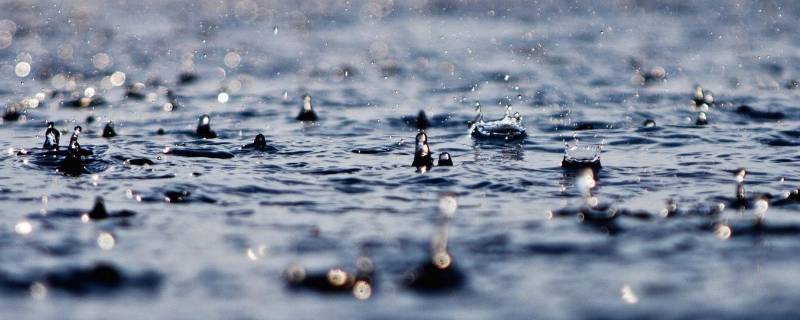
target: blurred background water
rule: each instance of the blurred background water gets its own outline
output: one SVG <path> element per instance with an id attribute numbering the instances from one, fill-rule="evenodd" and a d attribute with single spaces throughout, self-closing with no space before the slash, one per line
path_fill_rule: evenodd
<path id="1" fill-rule="evenodd" d="M 795 202 L 781 198 L 797 187 L 800 137 L 798 100 L 800 4 L 790 1 L 175 1 L 4 1 L 0 1 L 0 101 L 21 111 L 19 119 L 7 118 L 0 128 L 0 178 L 0 307 L 4 318 L 98 319 L 103 318 L 390 318 L 476 319 L 499 318 L 797 318 L 800 219 Z M 421 293 L 404 285 L 404 275 L 428 257 L 432 241 L 441 226 L 439 201 L 455 198 L 458 206 L 446 226 L 449 252 L 467 282 L 442 293 Z M 369 296 L 289 289 L 285 269 L 300 263 L 310 272 L 339 266 L 349 268 L 366 255 L 376 271 Z M 53 164 L 17 151 L 42 146 L 46 121 L 54 121 L 64 147 L 74 125 L 82 125 L 81 145 L 92 150 L 85 174 L 74 178 L 56 172 Z M 522 115 L 528 138 L 512 142 L 475 140 L 466 132 L 479 102 L 487 119 L 501 118 L 507 104 Z M 601 166 L 590 191 L 560 166 L 565 143 L 576 140 L 602 144 Z M 411 167 L 416 131 L 412 119 L 421 109 L 430 117 L 429 140 L 432 153 L 450 152 L 456 165 L 419 174 Z M 706 126 L 697 126 L 690 103 L 695 83 L 715 92 Z M 135 216 L 94 221 L 80 219 L 100 195 L 109 211 L 131 210 Z M 231 159 L 181 157 L 163 153 L 165 147 L 235 153 Z M 311 95 L 320 120 L 312 124 L 294 121 L 305 93 Z M 201 114 L 209 114 L 218 139 L 200 140 L 192 134 Z M 278 152 L 241 152 L 240 147 L 262 132 Z M 747 168 L 745 196 L 753 200 L 737 208 L 735 169 Z M 599 202 L 614 218 L 594 222 L 580 207 Z M 106 122 L 113 120 L 118 137 L 100 137 Z M 130 158 L 147 158 L 153 166 L 129 165 Z M 767 208 L 755 200 L 759 194 L 770 194 Z M 646 118 L 656 121 L 655 129 L 642 130 Z M 767 215 L 759 226 L 753 222 L 764 209 Z M 133 84 L 141 95 L 125 94 Z"/>

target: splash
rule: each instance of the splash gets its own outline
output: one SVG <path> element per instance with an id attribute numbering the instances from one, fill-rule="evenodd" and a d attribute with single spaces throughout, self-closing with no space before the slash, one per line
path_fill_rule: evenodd
<path id="1" fill-rule="evenodd" d="M 518 112 L 512 113 L 512 106 L 506 106 L 506 113 L 504 117 L 496 120 L 484 121 L 480 104 L 476 104 L 476 109 L 477 115 L 469 130 L 471 135 L 476 138 L 491 139 L 497 139 L 514 140 L 526 137 L 526 130 L 522 123 L 522 117 Z"/>
<path id="2" fill-rule="evenodd" d="M 570 142 L 565 143 L 565 150 L 564 157 L 562 161 L 562 167 L 569 168 L 587 167 L 598 168 L 600 167 L 600 157 L 603 145 L 599 144 L 581 143 L 578 139 Z"/>

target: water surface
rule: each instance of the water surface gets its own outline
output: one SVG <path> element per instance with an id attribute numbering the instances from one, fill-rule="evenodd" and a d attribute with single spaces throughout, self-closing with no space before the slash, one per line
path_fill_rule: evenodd
<path id="1" fill-rule="evenodd" d="M 775 202 L 798 185 L 799 92 L 785 86 L 799 76 L 798 6 L 792 2 L 670 1 L 659 5 L 634 1 L 591 2 L 365 1 L 322 3 L 311 1 L 179 1 L 85 2 L 51 4 L 42 0 L 1 2 L 0 22 L 0 101 L 11 103 L 45 94 L 36 108 L 26 109 L 23 119 L 0 124 L 0 179 L 0 308 L 16 318 L 140 318 L 144 309 L 151 318 L 342 318 L 475 319 L 498 318 L 777 318 L 798 316 L 798 204 Z M 466 286 L 441 294 L 422 294 L 402 286 L 404 273 L 428 258 L 431 239 L 440 227 L 438 200 L 447 193 L 456 196 L 459 206 L 449 224 L 449 252 L 467 278 Z M 575 139 L 604 143 L 594 196 L 622 212 L 609 226 L 579 221 L 577 214 L 551 215 L 557 211 L 574 212 L 583 202 L 573 173 L 560 168 L 565 142 Z M 337 266 L 351 268 L 362 254 L 371 258 L 377 272 L 372 295 L 367 299 L 288 289 L 283 272 L 297 262 L 316 272 Z M 80 145 L 93 150 L 86 175 L 66 177 L 33 156 L 16 156 L 17 150 L 41 147 L 46 121 L 55 121 L 64 146 L 75 124 L 84 127 Z M 509 143 L 477 141 L 466 132 L 478 101 L 489 119 L 500 118 L 509 104 L 523 116 L 528 138 Z M 427 131 L 432 152 L 450 152 L 456 165 L 419 174 L 411 167 L 416 129 L 403 120 L 425 110 L 433 125 Z M 754 206 L 708 214 L 736 194 L 735 169 L 747 168 L 746 195 L 773 194 L 763 230 L 752 227 Z M 83 291 L 47 279 L 62 277 L 78 283 L 102 263 L 112 264 L 122 278 L 107 289 Z M 707 126 L 695 126 L 695 114 L 688 105 L 695 83 L 715 92 Z M 109 211 L 134 210 L 132 217 L 83 222 L 80 214 L 91 209 L 96 196 L 102 196 Z M 89 87 L 107 104 L 69 109 L 55 91 L 84 93 Z M 312 124 L 294 121 L 305 93 L 311 95 L 320 120 Z M 234 154 L 230 159 L 185 157 L 162 153 L 166 147 Z M 209 114 L 218 138 L 205 140 L 193 136 L 199 115 Z M 260 132 L 278 152 L 241 151 Z M 667 80 L 641 84 L 636 72 L 664 68 Z M 145 82 L 145 99 L 125 98 L 125 86 Z M 118 136 L 108 139 L 100 136 L 107 121 L 114 121 Z M 666 219 L 661 213 L 671 198 L 681 214 Z M 190 70 L 197 80 L 179 85 L 179 74 Z M 155 162 L 149 166 L 128 165 L 124 160 L 142 158 Z M 645 118 L 657 121 L 656 129 L 641 130 Z M 719 223 L 729 227 L 731 234 L 719 231 Z"/>

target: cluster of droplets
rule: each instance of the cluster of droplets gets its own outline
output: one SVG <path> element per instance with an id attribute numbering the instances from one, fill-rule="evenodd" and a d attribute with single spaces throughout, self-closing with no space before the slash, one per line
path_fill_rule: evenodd
<path id="1" fill-rule="evenodd" d="M 690 105 L 697 114 L 695 124 L 698 125 L 705 125 L 708 123 L 707 114 L 710 108 L 715 102 L 713 94 L 710 90 L 704 90 L 700 85 L 696 85 L 694 91 L 692 100 L 690 101 Z"/>

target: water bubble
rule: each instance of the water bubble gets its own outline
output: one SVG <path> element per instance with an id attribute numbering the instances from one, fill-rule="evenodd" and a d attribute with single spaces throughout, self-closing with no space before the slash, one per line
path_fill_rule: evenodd
<path id="1" fill-rule="evenodd" d="M 4 49 L 9 47 L 12 44 L 13 40 L 13 36 L 10 32 L 6 31 L 1 31 L 0 29 L 0 49 Z"/>
<path id="2" fill-rule="evenodd" d="M 4 20 L 0 20 L 0 31 L 4 31 L 9 33 L 13 35 L 15 34 L 17 30 L 17 26 L 15 22 L 11 20 L 7 19 L 2 19 Z"/>
<path id="3" fill-rule="evenodd" d="M 47 288 L 43 283 L 39 282 L 35 282 L 30 286 L 29 290 L 30 296 L 34 299 L 39 300 L 44 299 L 47 295 Z"/>
<path id="4" fill-rule="evenodd" d="M 110 77 L 110 81 L 113 86 L 117 87 L 122 86 L 125 82 L 126 78 L 126 74 L 120 71 L 115 71 Z"/>
<path id="5" fill-rule="evenodd" d="M 721 240 L 725 240 L 729 239 L 732 235 L 732 229 L 728 226 L 724 224 L 720 224 L 715 228 L 714 233 L 717 238 Z"/>
<path id="6" fill-rule="evenodd" d="M 451 257 L 447 252 L 442 250 L 438 252 L 433 255 L 432 260 L 433 265 L 440 269 L 446 269 L 450 266 L 452 262 L 452 258 Z"/>
<path id="7" fill-rule="evenodd" d="M 22 235 L 26 235 L 30 234 L 33 230 L 33 226 L 32 225 L 29 221 L 24 221 L 24 220 L 19 222 L 15 225 L 14 229 L 16 233 Z"/>
<path id="8" fill-rule="evenodd" d="M 63 74 L 59 73 L 52 77 L 50 81 L 51 85 L 56 89 L 60 90 L 64 88 L 66 86 L 67 82 L 67 77 Z"/>
<path id="9" fill-rule="evenodd" d="M 288 281 L 292 283 L 298 283 L 304 280 L 306 276 L 306 270 L 302 265 L 294 263 L 288 267 L 285 273 Z"/>
<path id="10" fill-rule="evenodd" d="M 16 63 L 15 70 L 15 74 L 19 77 L 26 77 L 30 74 L 31 68 L 31 67 L 30 63 L 23 61 Z"/>
<path id="11" fill-rule="evenodd" d="M 386 16 L 393 10 L 394 2 L 393 0 L 373 0 L 365 2 L 361 9 L 361 15 L 370 18 L 376 19 L 380 19 Z"/>
<path id="12" fill-rule="evenodd" d="M 95 68 L 99 70 L 103 70 L 107 68 L 111 65 L 111 57 L 107 54 L 102 52 L 94 55 L 91 60 Z"/>
<path id="13" fill-rule="evenodd" d="M 7 19 L 2 19 L 4 20 L 0 20 L 0 49 L 4 49 L 10 46 L 13 41 L 13 38 L 17 30 L 17 26 L 15 22 Z"/>
<path id="14" fill-rule="evenodd" d="M 363 272 L 370 273 L 374 271 L 374 265 L 372 261 L 369 257 L 363 256 L 362 256 L 357 259 L 356 264 L 357 267 L 359 271 Z"/>
<path id="15" fill-rule="evenodd" d="M 327 275 L 327 279 L 330 284 L 336 287 L 342 286 L 347 283 L 347 278 L 348 276 L 346 272 L 341 269 L 337 268 L 333 268 L 328 271 Z"/>
<path id="16" fill-rule="evenodd" d="M 220 92 L 217 98 L 218 102 L 223 103 L 227 103 L 229 99 L 229 97 L 228 93 L 224 92 Z"/>
<path id="17" fill-rule="evenodd" d="M 63 44 L 58 47 L 57 51 L 60 58 L 65 60 L 69 60 L 73 59 L 74 52 L 74 48 L 72 45 L 68 44 Z"/>
<path id="18" fill-rule="evenodd" d="M 229 68 L 235 68 L 239 65 L 241 61 L 241 57 L 237 52 L 231 51 L 226 54 L 223 60 L 224 60 L 224 64 Z"/>
<path id="19" fill-rule="evenodd" d="M 28 108 L 34 109 L 38 107 L 40 103 L 40 100 L 35 98 L 28 98 L 30 99 L 26 99 L 22 102 L 26 104 Z"/>
<path id="20" fill-rule="evenodd" d="M 102 232 L 97 238 L 97 245 L 103 250 L 107 251 L 113 249 L 115 245 L 115 238 L 111 234 L 106 232 Z"/>
<path id="21" fill-rule="evenodd" d="M 242 86 L 242 81 L 235 79 L 230 81 L 229 80 L 227 87 L 227 91 L 232 92 L 237 92 L 241 90 Z"/>
<path id="22" fill-rule="evenodd" d="M 355 298 L 359 300 L 365 300 L 370 298 L 372 291 L 371 285 L 367 282 L 362 280 L 358 280 L 354 285 L 352 291 Z"/>
<path id="23" fill-rule="evenodd" d="M 389 53 L 389 48 L 387 44 L 382 41 L 378 40 L 371 43 L 369 47 L 369 53 L 372 58 L 376 60 L 381 60 L 386 58 Z"/>
<path id="24" fill-rule="evenodd" d="M 257 19 L 259 14 L 259 7 L 258 3 L 252 0 L 243 0 L 236 3 L 234 9 L 234 13 L 237 19 L 241 20 L 239 21 L 249 22 L 253 21 Z"/>

